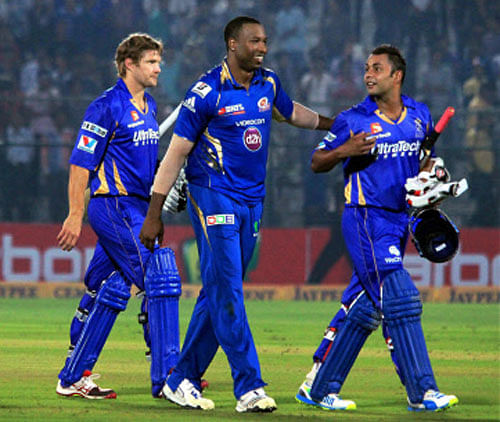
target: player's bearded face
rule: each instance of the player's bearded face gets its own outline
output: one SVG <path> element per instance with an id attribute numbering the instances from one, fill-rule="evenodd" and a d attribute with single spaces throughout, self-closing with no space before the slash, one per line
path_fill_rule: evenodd
<path id="1" fill-rule="evenodd" d="M 153 50 L 148 50 L 144 52 L 138 64 L 133 66 L 133 74 L 138 83 L 145 87 L 152 87 L 156 86 L 158 81 L 158 77 L 161 71 L 160 65 L 161 61 L 161 56 L 157 51 Z"/>
<path id="2" fill-rule="evenodd" d="M 395 85 L 394 76 L 393 72 L 391 76 L 392 67 L 386 54 L 379 55 L 370 55 L 365 65 L 365 69 L 364 80 L 367 91 L 369 95 L 377 96 L 381 96 L 388 93 Z"/>
<path id="3" fill-rule="evenodd" d="M 258 24 L 244 24 L 238 36 L 235 51 L 236 57 L 241 68 L 247 71 L 252 71 L 261 67 L 265 56 L 267 53 L 267 37 L 263 26 Z"/>

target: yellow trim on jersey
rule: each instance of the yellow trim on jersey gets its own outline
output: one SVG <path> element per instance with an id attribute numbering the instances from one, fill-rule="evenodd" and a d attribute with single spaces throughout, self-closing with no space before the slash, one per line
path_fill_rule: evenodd
<path id="1" fill-rule="evenodd" d="M 140 107 L 137 103 L 133 98 L 131 98 L 129 99 L 132 104 L 141 114 L 146 115 L 148 112 L 148 103 L 146 99 L 145 100 L 145 109 L 143 110 L 142 111 Z"/>
<path id="2" fill-rule="evenodd" d="M 233 82 L 231 74 L 227 64 L 225 60 L 222 63 L 222 69 L 220 75 L 220 81 L 222 85 L 226 80 Z"/>
<path id="3" fill-rule="evenodd" d="M 217 156 L 217 160 L 219 165 L 223 172 L 224 174 L 223 159 L 223 155 L 221 141 L 218 139 L 210 135 L 207 128 L 204 132 L 204 134 L 207 139 L 213 146 L 216 152 Z"/>
<path id="4" fill-rule="evenodd" d="M 346 200 L 346 204 L 350 204 L 351 202 L 352 184 L 352 175 L 353 174 L 349 175 L 349 180 L 345 187 L 344 191 L 344 195 Z"/>
<path id="5" fill-rule="evenodd" d="M 378 109 L 374 112 L 379 118 L 388 123 L 393 125 L 398 124 L 400 124 L 405 118 L 407 114 L 407 108 L 404 106 L 401 114 L 397 122 L 395 122 L 389 118 L 382 112 Z"/>
<path id="6" fill-rule="evenodd" d="M 271 76 L 267 76 L 265 79 L 265 81 L 269 81 L 273 86 L 274 97 L 275 95 L 276 97 L 276 83 L 275 79 Z"/>
<path id="7" fill-rule="evenodd" d="M 357 173 L 357 178 L 358 196 L 358 205 L 366 205 L 366 201 L 364 196 L 361 184 L 359 173 Z"/>
<path id="8" fill-rule="evenodd" d="M 112 160 L 113 166 L 113 173 L 114 177 L 115 185 L 120 195 L 128 195 L 128 193 L 121 180 L 116 164 L 114 160 Z"/>
<path id="9" fill-rule="evenodd" d="M 100 186 L 99 187 L 94 193 L 95 194 L 108 194 L 109 192 L 109 186 L 107 181 L 106 178 L 104 167 L 104 162 L 103 162 L 98 172 L 98 178 L 100 182 Z"/>
<path id="10" fill-rule="evenodd" d="M 187 195 L 197 213 L 206 238 L 208 244 L 211 249 L 211 247 L 210 240 L 208 236 L 207 229 L 203 212 L 199 207 L 194 199 L 191 195 L 188 189 L 187 191 Z"/>

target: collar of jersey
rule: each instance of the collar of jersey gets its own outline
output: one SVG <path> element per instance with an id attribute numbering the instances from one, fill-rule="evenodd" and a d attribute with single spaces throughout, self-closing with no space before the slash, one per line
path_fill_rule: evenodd
<path id="1" fill-rule="evenodd" d="M 139 106 L 134 100 L 128 88 L 122 78 L 120 78 L 117 83 L 117 86 L 125 92 L 126 92 L 129 97 L 129 100 L 134 107 L 143 115 L 147 114 L 149 109 L 148 101 L 147 100 L 146 93 L 144 94 L 145 98 L 145 110 L 142 110 Z"/>
<path id="2" fill-rule="evenodd" d="M 227 57 L 225 57 L 222 63 L 222 68 L 221 72 L 226 75 L 229 80 L 235 89 L 236 88 L 245 89 L 245 87 L 237 82 L 233 76 L 230 70 L 229 66 L 227 62 Z M 260 69 L 255 70 L 251 82 L 251 84 L 263 83 L 263 72 L 262 68 L 258 68 Z"/>

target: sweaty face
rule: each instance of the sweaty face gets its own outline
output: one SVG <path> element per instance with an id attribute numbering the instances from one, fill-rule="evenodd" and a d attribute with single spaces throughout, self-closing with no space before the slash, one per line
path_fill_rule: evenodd
<path id="1" fill-rule="evenodd" d="M 369 95 L 380 96 L 386 94 L 396 86 L 397 86 L 396 75 L 401 72 L 394 72 L 391 76 L 392 69 L 391 64 L 386 53 L 380 55 L 370 55 L 365 65 L 365 69 L 364 80 L 367 91 Z"/>
<path id="2" fill-rule="evenodd" d="M 265 56 L 267 52 L 267 37 L 263 26 L 258 24 L 244 24 L 239 33 L 235 43 L 235 55 L 239 65 L 243 69 L 247 71 L 252 71 L 261 67 Z"/>
<path id="3" fill-rule="evenodd" d="M 161 71 L 160 65 L 161 61 L 161 57 L 157 50 L 148 50 L 143 53 L 141 58 L 138 63 L 131 66 L 131 73 L 134 79 L 141 85 L 145 88 L 149 87 L 153 87 L 157 85 L 159 75 Z"/>

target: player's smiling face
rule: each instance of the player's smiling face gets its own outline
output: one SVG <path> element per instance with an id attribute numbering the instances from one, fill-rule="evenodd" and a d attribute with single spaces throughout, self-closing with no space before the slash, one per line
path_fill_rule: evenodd
<path id="1" fill-rule="evenodd" d="M 369 95 L 382 96 L 388 93 L 397 85 L 396 81 L 398 72 L 400 73 L 400 71 L 392 72 L 392 67 L 387 54 L 382 54 L 380 55 L 370 55 L 365 65 L 365 69 L 364 80 L 367 91 Z"/>
<path id="2" fill-rule="evenodd" d="M 235 55 L 240 67 L 246 71 L 252 71 L 261 67 L 265 56 L 267 53 L 267 37 L 263 26 L 259 24 L 248 23 L 243 25 L 236 40 L 235 47 Z"/>
<path id="3" fill-rule="evenodd" d="M 148 50 L 143 53 L 141 58 L 137 64 L 133 64 L 130 69 L 133 77 L 136 81 L 145 88 L 149 87 L 153 87 L 157 85 L 159 75 L 161 71 L 160 65 L 161 61 L 161 57 L 157 50 Z"/>

